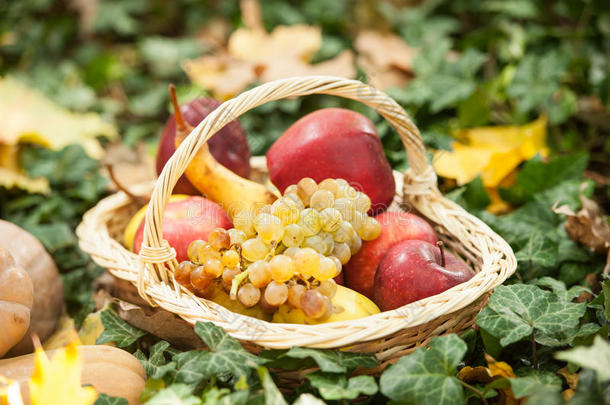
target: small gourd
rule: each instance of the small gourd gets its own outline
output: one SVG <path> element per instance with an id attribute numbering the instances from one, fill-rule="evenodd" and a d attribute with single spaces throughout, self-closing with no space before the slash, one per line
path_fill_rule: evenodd
<path id="1" fill-rule="evenodd" d="M 0 358 L 20 341 L 26 333 L 30 324 L 30 316 L 33 303 L 33 286 L 31 278 L 23 268 L 16 266 L 14 259 L 8 251 L 0 246 L 0 329 L 2 329 L 2 333 L 0 333 Z"/>

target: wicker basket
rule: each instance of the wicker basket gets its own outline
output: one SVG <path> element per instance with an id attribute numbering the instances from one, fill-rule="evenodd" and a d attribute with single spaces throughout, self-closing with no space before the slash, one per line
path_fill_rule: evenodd
<path id="1" fill-rule="evenodd" d="M 93 260 L 115 276 L 129 281 L 136 285 L 141 296 L 151 304 L 177 314 L 188 322 L 211 321 L 242 342 L 249 351 L 258 352 L 263 348 L 289 348 L 293 346 L 304 346 L 318 348 L 343 348 L 350 351 L 375 353 L 382 365 L 369 373 L 378 372 L 392 361 L 426 343 L 437 335 L 461 331 L 471 326 L 476 316 L 487 300 L 489 293 L 515 271 L 516 260 L 510 246 L 484 223 L 441 195 L 436 186 L 436 177 L 428 161 L 420 134 L 403 109 L 385 94 L 359 81 L 323 76 L 310 76 L 285 79 L 264 84 L 222 104 L 197 126 L 169 160 L 155 184 L 146 216 L 143 245 L 140 256 L 131 253 L 117 240 L 129 218 L 136 208 L 122 192 L 101 201 L 85 215 L 77 230 L 81 248 L 92 256 Z M 439 236 L 453 250 L 469 261 L 476 270 L 476 275 L 470 280 L 439 294 L 390 311 L 355 320 L 315 325 L 280 324 L 267 322 L 234 313 L 215 303 L 195 296 L 173 279 L 173 271 L 176 267 L 175 253 L 162 238 L 162 215 L 174 186 L 201 145 L 225 125 L 249 110 L 270 101 L 313 94 L 327 94 L 357 100 L 373 108 L 393 125 L 400 136 L 407 153 L 411 169 L 398 176 L 397 197 L 391 209 L 413 208 L 434 224 Z M 149 192 L 151 185 L 142 185 L 137 192 Z"/>

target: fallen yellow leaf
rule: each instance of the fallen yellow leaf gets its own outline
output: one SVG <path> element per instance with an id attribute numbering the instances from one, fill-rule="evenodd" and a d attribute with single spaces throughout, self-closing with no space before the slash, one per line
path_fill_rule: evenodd
<path id="1" fill-rule="evenodd" d="M 44 341 L 43 345 L 43 349 L 48 351 L 49 350 L 57 349 L 68 345 L 73 342 L 75 337 L 77 333 L 76 332 L 74 320 L 69 316 L 67 314 L 63 314 L 59 321 L 58 325 L 55 331 Z"/>
<path id="2" fill-rule="evenodd" d="M 453 135 L 460 140 L 453 143 L 453 151 L 437 151 L 434 156 L 433 165 L 437 173 L 443 177 L 455 179 L 458 185 L 466 184 L 478 176 L 482 178 L 484 186 L 491 188 L 495 188 L 515 170 L 520 163 L 531 158 L 537 154 L 547 157 L 548 149 L 546 142 L 547 119 L 544 115 L 537 120 L 522 126 L 503 126 L 474 128 L 455 131 Z"/>
<path id="3" fill-rule="evenodd" d="M 73 113 L 59 106 L 37 91 L 24 85 L 15 79 L 10 77 L 0 79 L 0 123 L 0 144 L 15 145 L 25 142 L 33 143 L 53 149 L 60 149 L 72 143 L 81 144 L 91 157 L 100 158 L 104 152 L 96 137 L 104 136 L 110 139 L 116 139 L 118 134 L 114 126 L 104 121 L 97 113 Z"/>
<path id="4" fill-rule="evenodd" d="M 50 187 L 47 178 L 40 178 L 32 179 L 23 174 L 1 167 L 0 168 L 0 187 L 3 187 L 7 189 L 18 188 L 26 191 L 32 193 L 48 194 L 50 191 Z"/>
<path id="5" fill-rule="evenodd" d="M 63 349 L 58 349 L 51 361 L 40 346 L 35 349 L 35 368 L 29 383 L 31 405 L 62 405 L 66 404 L 83 405 L 93 404 L 97 397 L 97 393 L 93 387 L 81 387 L 81 380 L 82 360 L 78 350 L 78 339 L 76 338 Z"/>
<path id="6" fill-rule="evenodd" d="M 23 399 L 21 395 L 19 383 L 0 375 L 0 405 L 23 405 Z"/>

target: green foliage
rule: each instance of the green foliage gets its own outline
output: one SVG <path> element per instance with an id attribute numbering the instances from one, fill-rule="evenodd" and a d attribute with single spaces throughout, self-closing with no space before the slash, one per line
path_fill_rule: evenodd
<path id="1" fill-rule="evenodd" d="M 466 352 L 466 345 L 457 335 L 450 335 L 436 338 L 430 342 L 428 350 L 421 348 L 409 355 L 402 358 L 383 373 L 380 379 L 380 391 L 386 396 L 395 401 L 424 404 L 455 404 L 466 403 L 462 387 L 455 376 L 458 365 Z"/>
<path id="2" fill-rule="evenodd" d="M 571 343 L 576 336 L 578 331 L 579 322 L 586 310 L 586 303 L 574 303 L 552 292 L 543 290 L 533 285 L 519 284 L 505 286 L 499 286 L 492 295 L 488 304 L 477 317 L 477 324 L 489 333 L 499 339 L 503 347 L 508 345 L 533 336 L 538 343 L 548 346 L 563 346 Z"/>
<path id="3" fill-rule="evenodd" d="M 101 312 L 101 321 L 104 327 L 104 331 L 102 333 L 96 340 L 96 344 L 100 344 L 112 342 L 116 344 L 119 347 L 126 347 L 134 343 L 138 339 L 147 333 L 134 327 L 124 321 L 112 310 L 108 308 Z"/>
<path id="4" fill-rule="evenodd" d="M 563 351 L 556 353 L 555 357 L 560 360 L 566 361 L 581 367 L 596 371 L 598 379 L 602 382 L 610 380 L 610 343 L 606 340 L 599 336 L 596 336 L 593 345 L 587 348 L 581 347 L 577 347 L 567 351 Z"/>
<path id="5" fill-rule="evenodd" d="M 94 405 L 128 405 L 128 401 L 124 398 L 113 397 L 102 393 L 100 393 L 96 401 L 95 400 Z"/>

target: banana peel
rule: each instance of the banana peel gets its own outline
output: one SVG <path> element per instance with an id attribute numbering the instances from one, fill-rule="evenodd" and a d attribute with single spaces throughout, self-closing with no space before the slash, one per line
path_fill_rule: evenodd
<path id="1" fill-rule="evenodd" d="M 375 303 L 363 295 L 344 286 L 338 285 L 336 293 L 332 300 L 335 311 L 330 317 L 323 320 L 314 319 L 306 316 L 301 309 L 294 308 L 286 304 L 281 305 L 273 316 L 272 322 L 277 323 L 310 324 L 318 324 L 357 319 L 369 316 L 381 312 Z"/>

